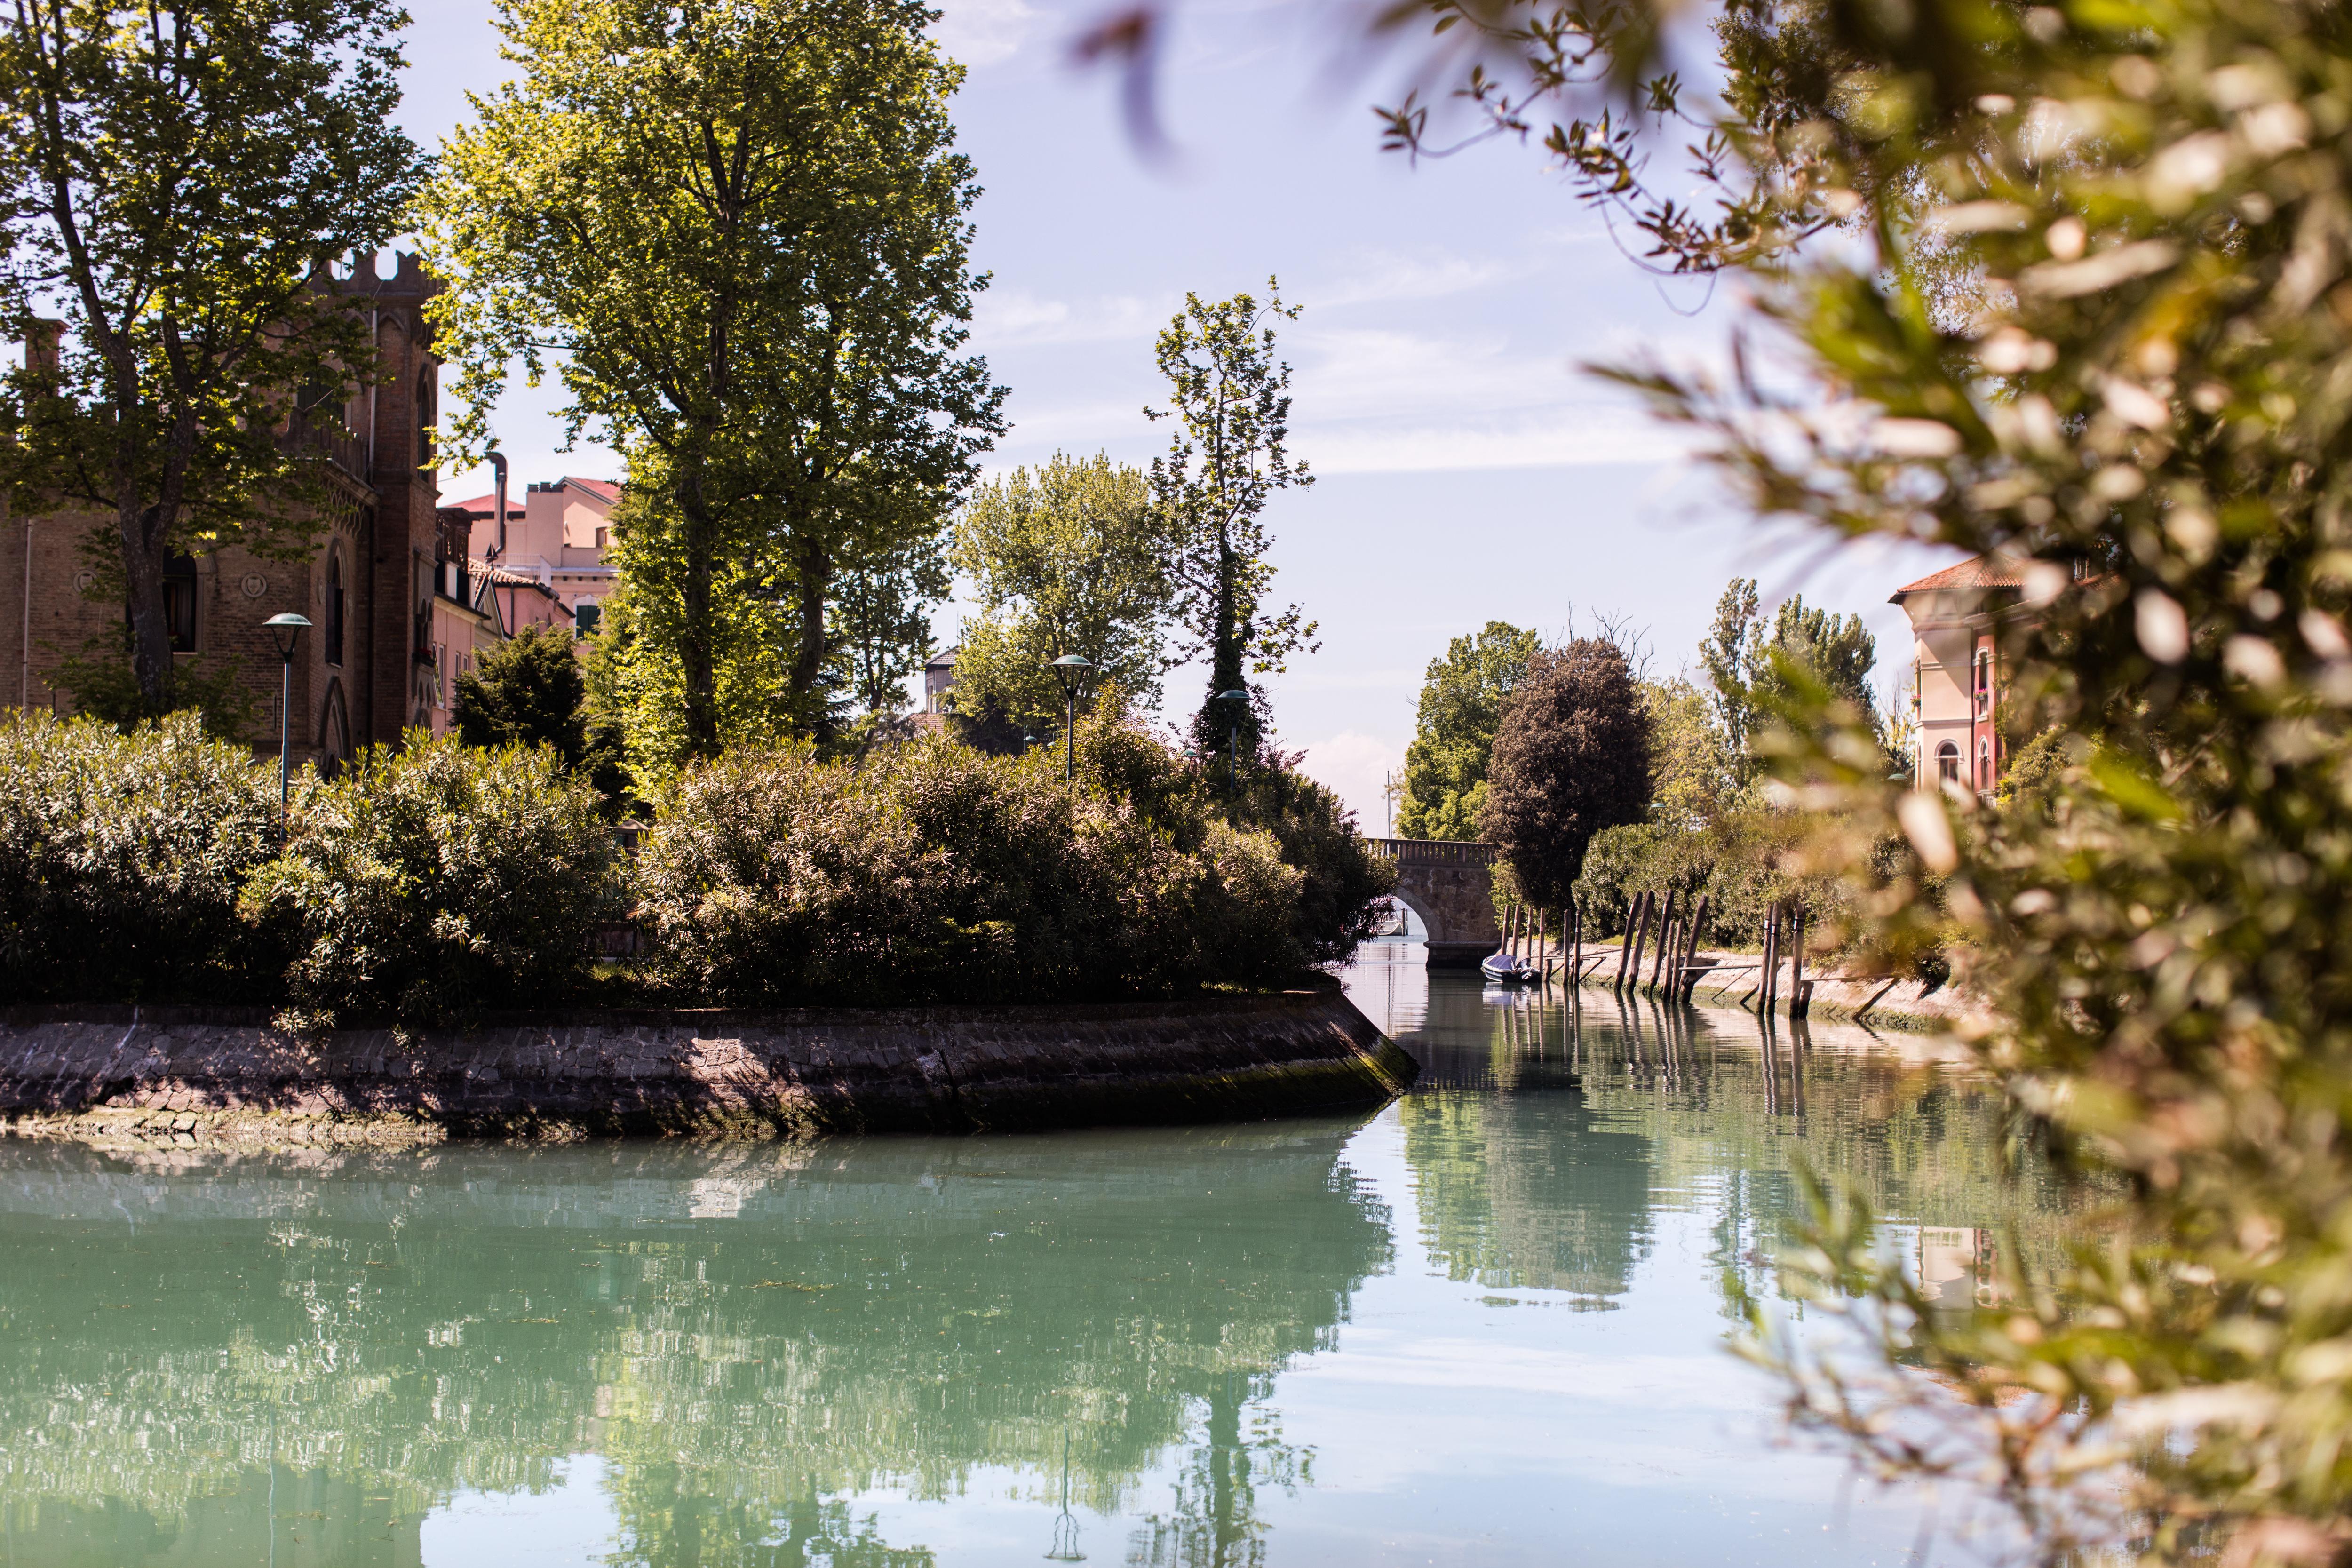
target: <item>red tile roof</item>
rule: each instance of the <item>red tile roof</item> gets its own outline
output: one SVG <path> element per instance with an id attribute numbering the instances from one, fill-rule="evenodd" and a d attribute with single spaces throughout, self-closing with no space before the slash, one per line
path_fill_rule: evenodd
<path id="1" fill-rule="evenodd" d="M 495 492 L 465 500 L 445 504 L 442 510 L 461 511 L 486 519 L 493 516 L 496 506 Z M 525 507 L 517 504 L 510 493 L 507 513 L 511 521 L 525 516 Z"/>
<path id="2" fill-rule="evenodd" d="M 619 481 L 585 479 L 572 476 L 565 476 L 562 482 L 578 486 L 609 503 L 617 502 L 622 487 Z"/>
<path id="3" fill-rule="evenodd" d="M 1898 588 L 1888 602 L 1899 603 L 1903 597 L 1913 593 L 1960 589 L 2015 589 L 2023 587 L 2021 566 L 2014 561 L 1981 555 L 1944 569 Z"/>

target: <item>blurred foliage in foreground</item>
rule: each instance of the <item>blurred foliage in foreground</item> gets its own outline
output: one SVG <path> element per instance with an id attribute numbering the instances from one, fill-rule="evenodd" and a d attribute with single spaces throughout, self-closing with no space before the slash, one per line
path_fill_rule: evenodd
<path id="1" fill-rule="evenodd" d="M 1800 1421 L 1836 1430 L 1885 1474 L 1971 1479 L 2003 1500 L 2044 1562 L 2111 1547 L 2152 1562 L 2337 1563 L 2352 1546 L 2352 930 L 2345 902 L 2352 865 L 2351 468 L 2344 465 L 2352 405 L 2352 18 L 2340 7 L 2249 0 L 2024 5 L 1970 0 L 1875 7 L 1734 0 L 1717 17 L 1723 105 L 1691 106 L 1658 61 L 1659 10 L 1435 2 L 1390 15 L 1437 22 L 1436 52 L 1490 129 L 1542 138 L 1586 198 L 1641 228 L 1661 269 L 1746 271 L 1754 303 L 1720 371 L 1646 364 L 1613 373 L 1700 434 L 1759 517 L 1994 553 L 2014 565 L 2035 622 L 2007 622 L 2000 649 L 2016 743 L 2047 732 L 2035 786 L 2006 809 L 1893 787 L 1864 716 L 1824 681 L 1794 678 L 1775 699 L 1780 776 L 1836 827 L 1790 850 L 1790 869 L 1861 871 L 1886 841 L 1900 853 L 1850 910 L 1854 939 L 1897 961 L 1941 936 L 1924 881 L 1947 875 L 1949 916 L 1967 938 L 1965 977 L 1995 1009 L 1977 1048 L 2068 1159 L 2129 1177 L 2110 1249 L 2009 1284 L 2009 1309 L 1962 1325 L 1934 1322 L 1872 1250 L 1866 1215 L 1832 1216 L 1807 1264 L 1884 1352 L 1862 1370 L 1776 1342 Z M 1685 143 L 1719 201 L 1694 205 L 1658 195 L 1648 150 Z M 1388 121 L 1399 145 L 1432 135 L 1427 106 L 1409 100 Z"/>

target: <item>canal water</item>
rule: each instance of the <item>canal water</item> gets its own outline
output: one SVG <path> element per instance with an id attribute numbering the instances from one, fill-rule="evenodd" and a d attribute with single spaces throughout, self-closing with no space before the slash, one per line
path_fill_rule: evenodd
<path id="1" fill-rule="evenodd" d="M 1801 1165 L 1853 1184 L 1895 1220 L 1895 1242 L 1956 1310 L 1981 1289 L 1994 1234 L 2052 1234 L 2057 1205 L 2040 1184 L 2003 1182 L 1997 1099 L 1919 1039 L 1823 1025 L 1764 1039 L 1748 1015 L 1504 994 L 1420 966 L 1418 947 L 1381 943 L 1346 974 L 1356 1000 L 1426 1065 L 1416 1092 L 1374 1115 L 1231 1127 L 986 1138 L 839 1140 L 802 1147 L 610 1145 L 315 1155 L 117 1155 L 60 1146 L 0 1145 L 0 1564 L 644 1565 L 1194 1564 L 1892 1564 L 1948 1556 L 1916 1499 L 1852 1483 L 1836 1458 L 1780 1437 L 1773 1384 L 1728 1353 L 1743 1293 L 1774 1293 L 1769 1254 L 1795 1209 Z"/>

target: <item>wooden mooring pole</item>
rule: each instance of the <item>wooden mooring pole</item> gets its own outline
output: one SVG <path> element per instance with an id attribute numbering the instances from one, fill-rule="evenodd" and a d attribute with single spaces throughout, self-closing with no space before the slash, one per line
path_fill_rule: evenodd
<path id="1" fill-rule="evenodd" d="M 1636 895 L 1628 910 L 1626 928 L 1621 944 L 1620 965 L 1616 987 L 1621 993 L 1628 983 L 1629 972 L 1637 962 L 1640 934 L 1646 922 L 1649 895 L 1646 891 Z"/>
<path id="2" fill-rule="evenodd" d="M 1667 891 L 1662 907 L 1657 950 L 1651 963 L 1650 988 L 1654 994 L 1658 990 L 1668 955 L 1675 946 L 1677 891 L 1670 888 Z"/>
<path id="3" fill-rule="evenodd" d="M 1696 955 L 1710 910 L 1711 898 L 1701 894 L 1694 911 L 1679 972 L 1681 982 L 1678 994 L 1684 1001 L 1688 1002 L 1694 994 L 1696 981 Z"/>

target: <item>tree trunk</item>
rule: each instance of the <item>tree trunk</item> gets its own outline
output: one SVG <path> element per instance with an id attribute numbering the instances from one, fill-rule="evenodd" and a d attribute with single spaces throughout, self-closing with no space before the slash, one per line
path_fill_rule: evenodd
<path id="1" fill-rule="evenodd" d="M 796 595 L 800 638 L 790 678 L 795 723 L 813 736 L 822 726 L 809 701 L 821 684 L 830 649 L 826 631 L 826 613 L 835 563 L 827 551 L 814 539 L 804 539 L 798 551 Z"/>
<path id="2" fill-rule="evenodd" d="M 131 669 L 143 704 L 150 714 L 160 715 L 168 708 L 174 668 L 163 584 L 163 552 L 152 537 L 153 509 L 130 504 L 121 509 L 120 532 L 129 618 Z"/>
<path id="3" fill-rule="evenodd" d="M 689 470 L 678 485 L 680 513 L 684 524 L 685 574 L 680 586 L 685 619 L 679 647 L 688 754 L 702 758 L 715 757 L 719 750 L 715 689 L 715 629 L 713 623 L 714 529 L 700 472 Z"/>

